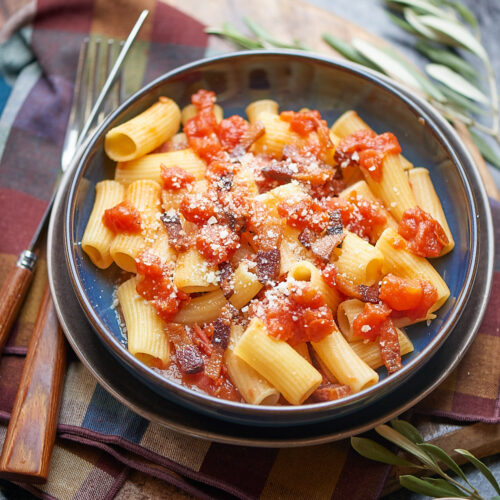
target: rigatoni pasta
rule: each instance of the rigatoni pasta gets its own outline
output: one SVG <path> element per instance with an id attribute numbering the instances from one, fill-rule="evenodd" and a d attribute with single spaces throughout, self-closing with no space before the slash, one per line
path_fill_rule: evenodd
<path id="1" fill-rule="evenodd" d="M 115 161 L 128 161 L 140 157 L 154 149 L 166 141 L 176 133 L 180 124 L 180 109 L 174 101 L 165 97 L 160 97 L 158 102 L 140 114 L 128 121 L 112 129 L 106 134 L 104 147 L 107 155 Z"/>
<path id="2" fill-rule="evenodd" d="M 95 204 L 82 241 L 82 248 L 97 267 L 106 268 L 113 261 L 127 273 L 117 287 L 118 313 L 124 321 L 129 351 L 144 363 L 171 374 L 188 387 L 197 387 L 211 396 L 258 405 L 304 404 L 339 399 L 377 384 L 381 368 L 391 374 L 402 368 L 403 357 L 412 351 L 411 330 L 405 333 L 399 327 L 432 319 L 450 294 L 447 285 L 426 258 L 442 255 L 453 248 L 453 238 L 426 169 L 415 169 L 403 158 L 397 138 L 388 132 L 376 135 L 354 111 L 346 113 L 330 128 L 317 110 L 280 111 L 278 102 L 265 99 L 248 104 L 247 119 L 236 115 L 225 118 L 212 92 L 200 89 L 181 113 L 177 104 L 165 98 L 134 119 L 107 132 L 106 151 L 117 163 L 114 179 L 97 184 Z"/>

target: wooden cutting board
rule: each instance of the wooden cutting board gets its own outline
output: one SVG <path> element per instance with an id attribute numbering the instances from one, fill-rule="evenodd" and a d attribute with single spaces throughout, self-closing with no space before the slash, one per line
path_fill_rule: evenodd
<path id="1" fill-rule="evenodd" d="M 379 46 L 390 46 L 388 42 L 345 19 L 300 0 L 161 0 L 209 26 L 220 27 L 224 21 L 230 22 L 244 32 L 249 33 L 242 19 L 248 17 L 258 22 L 278 39 L 287 42 L 299 39 L 316 52 L 333 57 L 342 57 L 321 40 L 321 33 L 331 33 L 347 41 L 354 37 L 362 38 Z M 418 425 L 425 438 L 450 452 L 456 448 L 466 448 L 479 457 L 489 456 L 500 452 L 500 427 L 481 423 L 465 425 L 450 424 L 442 419 L 434 419 L 430 417 L 419 417 Z M 455 127 L 469 149 L 483 178 L 488 195 L 500 200 L 500 194 L 482 157 L 472 142 L 466 128 L 459 125 Z M 215 51 L 225 51 L 236 49 L 234 44 L 212 35 L 209 40 L 209 48 Z M 387 483 L 386 493 L 400 487 L 396 477 L 400 471 L 394 470 Z M 460 463 L 460 456 L 453 456 Z"/>

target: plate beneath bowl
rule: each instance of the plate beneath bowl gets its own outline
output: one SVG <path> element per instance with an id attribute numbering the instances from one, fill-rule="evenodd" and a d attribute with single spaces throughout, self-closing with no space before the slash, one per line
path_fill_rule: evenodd
<path id="1" fill-rule="evenodd" d="M 50 286 L 59 318 L 68 340 L 80 359 L 96 378 L 100 384 L 125 405 L 144 417 L 179 432 L 215 441 L 240 445 L 285 447 L 309 445 L 330 442 L 363 432 L 398 415 L 411 407 L 428 394 L 446 378 L 462 357 L 471 343 L 478 328 L 486 306 L 491 284 L 493 265 L 493 235 L 488 203 L 477 172 L 470 172 L 472 186 L 477 195 L 479 247 L 479 267 L 469 302 L 463 313 L 459 324 L 424 367 L 389 393 L 374 401 L 367 400 L 364 405 L 352 413 L 332 418 L 327 421 L 313 424 L 274 427 L 242 425 L 216 419 L 185 408 L 160 396 L 139 378 L 133 376 L 103 345 L 101 341 L 89 324 L 74 293 L 65 262 L 63 235 L 64 202 L 72 171 L 68 171 L 63 180 L 55 204 L 49 230 L 48 251 L 48 265 Z"/>
<path id="2" fill-rule="evenodd" d="M 133 378 L 140 378 L 163 397 L 213 417 L 251 425 L 301 425 L 324 421 L 353 413 L 369 402 L 384 396 L 413 374 L 421 370 L 442 344 L 458 322 L 469 297 L 477 268 L 478 256 L 476 196 L 471 189 L 474 183 L 466 172 L 474 168 L 457 135 L 447 130 L 443 117 L 433 117 L 428 104 L 405 95 L 400 89 L 362 69 L 316 56 L 290 52 L 253 51 L 231 54 L 195 62 L 172 71 L 146 86 L 115 111 L 104 123 L 86 150 L 71 184 L 64 216 L 66 255 L 73 287 L 89 321 L 105 345 L 132 374 Z M 168 95 L 181 105 L 187 103 L 193 90 L 201 85 L 217 92 L 219 102 L 230 113 L 243 111 L 247 103 L 256 98 L 272 97 L 282 104 L 284 108 L 306 106 L 321 110 L 330 123 L 345 109 L 356 109 L 377 129 L 394 131 L 408 158 L 416 165 L 426 165 L 430 170 L 456 242 L 455 250 L 442 259 L 436 259 L 433 264 L 449 286 L 451 296 L 429 327 L 423 323 L 412 325 L 409 331 L 416 350 L 404 358 L 402 369 L 388 378 L 381 369 L 379 383 L 339 400 L 300 406 L 251 406 L 236 402 L 220 400 L 174 383 L 140 362 L 126 350 L 122 331 L 112 302 L 118 269 L 114 266 L 105 271 L 98 270 L 83 253 L 80 245 L 93 203 L 91 192 L 98 181 L 113 176 L 114 163 L 107 159 L 103 150 L 104 134 L 110 128 L 147 107 L 160 95 Z"/>

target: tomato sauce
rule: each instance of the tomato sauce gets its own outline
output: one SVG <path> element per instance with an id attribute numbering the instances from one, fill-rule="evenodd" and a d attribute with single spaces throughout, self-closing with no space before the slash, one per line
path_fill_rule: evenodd
<path id="1" fill-rule="evenodd" d="M 109 209 L 105 210 L 102 219 L 104 225 L 109 229 L 115 233 L 129 233 L 133 234 L 141 232 L 141 218 L 140 213 L 129 201 L 124 201 Z"/>
<path id="2" fill-rule="evenodd" d="M 244 133 L 248 131 L 249 127 L 249 123 L 244 119 L 236 114 L 226 119 L 223 119 L 218 126 L 217 130 L 217 134 L 224 150 L 229 151 L 233 150 L 239 143 Z"/>
<path id="3" fill-rule="evenodd" d="M 137 292 L 152 304 L 161 318 L 167 322 L 171 322 L 173 318 L 180 309 L 184 303 L 189 302 L 190 296 L 181 291 L 176 289 L 169 275 L 169 271 L 168 266 L 162 264 L 160 258 L 147 249 L 139 255 L 136 261 L 139 279 L 136 286 Z"/>
<path id="4" fill-rule="evenodd" d="M 383 159 L 388 154 L 397 154 L 401 153 L 401 148 L 397 139 L 392 133 L 388 132 L 378 135 L 374 132 L 370 130 L 358 130 L 342 139 L 338 145 L 335 154 L 335 159 L 341 166 L 347 162 L 347 165 L 353 162 L 358 164 L 361 168 L 365 169 L 376 182 L 381 182 L 383 175 Z"/>
<path id="5" fill-rule="evenodd" d="M 442 226 L 429 214 L 417 206 L 405 211 L 398 227 L 398 233 L 408 241 L 408 248 L 414 253 L 422 257 L 437 257 L 441 254 L 442 250 L 449 242 Z"/>
<path id="6" fill-rule="evenodd" d="M 319 233 L 326 229 L 329 223 L 330 219 L 327 211 L 322 208 L 321 205 L 309 197 L 307 197 L 297 202 L 285 201 L 278 204 L 277 209 L 280 216 L 286 218 L 287 224 L 292 227 L 301 230 L 306 228 Z"/>
<path id="7" fill-rule="evenodd" d="M 379 294 L 380 299 L 386 303 L 393 309 L 397 311 L 403 311 L 413 309 L 419 306 L 423 299 L 423 289 L 419 282 L 417 281 L 405 279 L 388 273 L 384 278 L 381 283 Z"/>
<path id="8" fill-rule="evenodd" d="M 191 174 L 185 170 L 177 166 L 167 167 L 163 164 L 160 165 L 161 171 L 161 177 L 164 189 L 172 190 L 176 191 L 181 189 L 194 182 L 196 178 Z"/>
<path id="9" fill-rule="evenodd" d="M 348 199 L 337 197 L 323 200 L 322 205 L 329 210 L 340 210 L 342 221 L 345 228 L 364 239 L 375 244 L 375 231 L 386 223 L 387 218 L 380 204 L 376 202 L 369 201 L 353 193 Z"/>
<path id="10" fill-rule="evenodd" d="M 380 333 L 380 329 L 382 325 L 391 314 L 391 310 L 386 304 L 377 304 L 365 303 L 363 311 L 354 318 L 353 325 L 353 331 L 355 336 L 366 338 L 371 341 L 375 341 Z"/>
<path id="11" fill-rule="evenodd" d="M 186 194 L 181 201 L 179 209 L 180 213 L 190 222 L 198 224 L 204 224 L 212 217 L 216 218 L 219 212 L 217 204 L 213 198 L 201 193 Z"/>
<path id="12" fill-rule="evenodd" d="M 281 112 L 280 115 L 281 120 L 288 122 L 290 125 L 290 130 L 304 137 L 317 130 L 321 125 L 327 126 L 325 122 L 321 118 L 320 113 L 316 110 L 310 110 L 301 112 L 287 111 Z"/>
<path id="13" fill-rule="evenodd" d="M 304 283 L 290 288 L 290 294 L 267 302 L 264 308 L 264 319 L 269 335 L 288 342 L 293 346 L 308 341 L 318 342 L 333 331 L 335 325 L 331 309 L 326 304 L 321 294 L 308 284 Z"/>
<path id="14" fill-rule="evenodd" d="M 220 224 L 213 224 L 209 225 L 205 225 L 201 228 L 199 233 L 196 238 L 196 247 L 206 260 L 213 264 L 217 264 L 228 261 L 239 247 L 239 236 L 226 225 Z"/>

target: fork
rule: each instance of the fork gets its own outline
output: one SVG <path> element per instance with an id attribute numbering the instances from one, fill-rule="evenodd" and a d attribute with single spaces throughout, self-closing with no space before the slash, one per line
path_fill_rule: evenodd
<path id="1" fill-rule="evenodd" d="M 0 477 L 12 480 L 39 483 L 46 482 L 57 427 L 58 408 L 64 379 L 66 349 L 63 333 L 58 323 L 48 284 L 42 299 L 34 328 L 0 459 Z M 106 44 L 97 39 L 92 50 L 89 39 L 85 40 L 80 51 L 72 105 L 61 160 L 62 172 L 66 170 L 79 159 L 86 140 L 93 130 L 106 116 L 106 112 L 115 107 L 124 99 L 123 73 L 119 74 L 118 81 L 113 85 L 119 69 L 148 12 L 143 11 L 121 50 L 111 70 L 114 57 L 114 42 L 110 39 Z M 22 275 L 22 286 L 25 293 L 36 259 L 33 249 L 47 221 L 42 220 L 34 236 L 29 250 L 22 252 L 14 273 L 15 277 Z M 113 89 L 112 97 L 103 107 L 105 96 Z M 43 218 L 47 218 L 54 199 L 54 195 Z M 22 302 L 11 293 L 10 307 L 14 301 Z M 101 85 L 105 75 L 109 75 L 105 83 Z M 9 314 L 15 318 L 16 312 Z M 0 337 L 0 353 L 2 345 Z"/>

